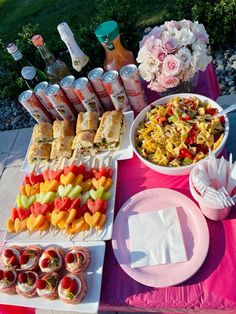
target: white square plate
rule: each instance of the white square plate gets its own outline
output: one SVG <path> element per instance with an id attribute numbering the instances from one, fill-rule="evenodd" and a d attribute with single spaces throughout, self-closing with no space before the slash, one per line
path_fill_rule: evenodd
<path id="1" fill-rule="evenodd" d="M 98 311 L 100 296 L 102 276 L 104 256 L 105 252 L 105 244 L 103 241 L 91 242 L 66 242 L 58 243 L 56 241 L 49 244 L 43 244 L 39 242 L 29 243 L 14 243 L 14 245 L 26 246 L 32 244 L 39 245 L 44 248 L 52 245 L 55 246 L 59 246 L 63 248 L 68 248 L 72 246 L 81 246 L 85 247 L 90 251 L 91 255 L 91 263 L 88 269 L 85 273 L 86 278 L 88 287 L 88 292 L 84 299 L 79 303 L 74 305 L 64 303 L 58 299 L 56 300 L 48 300 L 37 296 L 37 297 L 27 299 L 17 294 L 13 295 L 0 294 L 0 304 L 7 304 L 49 310 L 72 311 L 83 313 L 95 313 Z M 7 243 L 6 246 L 10 246 L 11 244 Z"/>
<path id="2" fill-rule="evenodd" d="M 113 159 L 120 160 L 124 160 L 131 159 L 133 156 L 133 152 L 131 144 L 130 145 L 129 135 L 132 124 L 134 120 L 134 111 L 124 112 L 124 134 L 122 135 L 121 144 L 118 150 L 113 152 Z M 29 149 L 32 143 L 32 138 L 31 138 L 25 158 L 21 167 L 21 171 L 27 173 L 31 172 L 33 168 L 33 165 L 29 164 L 27 158 L 29 151 Z M 95 156 L 97 157 L 102 156 L 108 154 L 106 153 L 100 153 Z"/>
<path id="3" fill-rule="evenodd" d="M 112 238 L 113 222 L 114 218 L 115 200 L 116 190 L 117 176 L 118 164 L 116 160 L 112 161 L 113 174 L 112 179 L 113 183 L 111 189 L 109 190 L 111 193 L 111 197 L 109 200 L 108 207 L 106 212 L 107 216 L 107 220 L 102 230 L 98 231 L 93 227 L 92 230 L 81 232 L 73 236 L 73 241 L 90 241 L 109 240 Z M 53 232 L 48 230 L 44 232 L 40 235 L 39 231 L 29 234 L 27 230 L 20 233 L 12 233 L 6 232 L 5 240 L 9 242 L 14 242 L 18 241 L 19 242 L 24 241 L 22 242 L 29 241 L 29 242 L 36 241 L 48 242 L 57 241 L 68 241 L 69 239 L 68 235 L 65 235 L 65 233 L 58 229 Z M 10 215 L 10 208 L 4 218 L 0 220 L 0 225 L 5 231 L 6 229 L 6 222 Z M 3 227 L 1 225 L 3 222 Z"/>

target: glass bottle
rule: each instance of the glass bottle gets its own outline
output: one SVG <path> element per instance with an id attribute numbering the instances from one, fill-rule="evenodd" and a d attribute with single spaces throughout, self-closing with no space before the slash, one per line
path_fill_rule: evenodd
<path id="1" fill-rule="evenodd" d="M 26 66 L 22 68 L 21 73 L 22 77 L 24 78 L 25 82 L 29 89 L 33 89 L 37 84 L 43 81 L 43 78 L 39 75 L 37 73 L 34 67 L 30 66 Z"/>
<path id="2" fill-rule="evenodd" d="M 9 43 L 7 46 L 7 50 L 12 56 L 16 63 L 18 70 L 20 76 L 23 67 L 28 66 L 33 67 L 35 70 L 38 78 L 39 78 L 43 81 L 48 81 L 48 78 L 44 72 L 37 68 L 32 65 L 28 60 L 24 58 L 21 52 L 18 48 L 18 46 L 14 43 Z"/>
<path id="3" fill-rule="evenodd" d="M 75 70 L 81 74 L 87 67 L 87 73 L 88 71 L 89 61 L 89 57 L 82 51 L 75 40 L 74 35 L 70 28 L 66 22 L 62 22 L 64 23 L 60 23 L 57 27 L 59 33 L 62 40 L 66 45 L 69 51 L 71 58 L 72 62 L 72 66 Z"/>
<path id="4" fill-rule="evenodd" d="M 124 48 L 121 43 L 120 40 L 119 30 L 117 22 L 113 21 L 106 21 L 98 26 L 95 32 L 97 38 L 104 48 L 106 53 L 106 57 L 104 63 L 104 69 L 108 71 L 109 70 L 120 70 L 124 65 L 129 64 L 135 64 L 136 62 L 134 56 L 132 52 Z"/>
<path id="5" fill-rule="evenodd" d="M 32 41 L 35 46 L 39 51 L 46 65 L 46 70 L 45 70 L 50 81 L 50 82 L 54 83 L 58 83 L 61 79 L 70 74 L 69 70 L 64 62 L 60 60 L 55 58 L 54 56 L 49 50 L 44 42 L 44 41 L 41 35 L 35 35 L 32 39 Z"/>

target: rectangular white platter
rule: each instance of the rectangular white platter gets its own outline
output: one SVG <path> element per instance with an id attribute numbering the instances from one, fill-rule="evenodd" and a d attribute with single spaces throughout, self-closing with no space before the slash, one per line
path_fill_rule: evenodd
<path id="1" fill-rule="evenodd" d="M 134 119 L 134 115 L 133 111 L 129 111 L 124 113 L 124 134 L 122 135 L 121 144 L 118 150 L 113 152 L 113 159 L 120 160 L 124 160 L 131 159 L 133 156 L 133 151 L 130 143 L 129 136 L 130 130 Z M 27 158 L 29 151 L 29 149 L 32 143 L 32 137 L 27 151 L 27 152 L 22 165 L 21 167 L 21 171 L 27 173 L 28 173 L 33 170 L 33 165 L 29 164 Z M 97 157 L 102 156 L 108 154 L 106 153 L 100 153 L 95 156 Z"/>
<path id="2" fill-rule="evenodd" d="M 25 246 L 32 244 L 39 245 L 44 248 L 46 248 L 52 245 L 55 246 L 59 246 L 63 248 L 69 248 L 72 246 L 81 246 L 85 247 L 90 251 L 91 255 L 91 263 L 88 269 L 85 273 L 86 278 L 88 287 L 88 292 L 84 299 L 79 303 L 74 305 L 64 303 L 58 299 L 59 300 L 49 300 L 39 297 L 29 298 L 25 298 L 17 294 L 15 295 L 0 294 L 0 304 L 7 304 L 49 310 L 72 311 L 83 313 L 95 313 L 98 311 L 100 296 L 102 278 L 103 266 L 105 250 L 105 244 L 103 241 L 91 242 L 63 242 L 59 243 L 56 241 L 49 244 L 38 242 L 28 243 L 14 243 L 14 245 Z M 13 245 L 8 243 L 5 245 L 8 246 Z"/>
<path id="3" fill-rule="evenodd" d="M 111 197 L 109 200 L 109 204 L 106 212 L 107 220 L 102 230 L 98 231 L 94 228 L 90 230 L 79 233 L 73 236 L 72 241 L 89 241 L 110 240 L 112 237 L 113 224 L 114 216 L 115 203 L 116 189 L 117 177 L 118 165 L 117 160 L 112 161 L 113 174 L 112 179 L 113 183 L 111 189 L 109 190 L 111 193 Z M 34 232 L 29 234 L 27 230 L 20 233 L 12 233 L 6 232 L 5 241 L 10 242 L 14 242 L 18 241 L 19 242 L 24 241 L 22 242 L 29 241 L 29 242 L 36 241 L 48 242 L 57 241 L 70 241 L 70 237 L 60 230 L 53 230 L 55 231 L 50 230 L 44 231 L 40 236 L 40 232 Z M 3 217 L 2 215 L 0 222 L 0 226 L 4 229 L 2 230 L 6 230 L 6 222 L 10 215 L 10 209 L 5 211 Z M 14 204 L 11 205 L 14 206 Z"/>

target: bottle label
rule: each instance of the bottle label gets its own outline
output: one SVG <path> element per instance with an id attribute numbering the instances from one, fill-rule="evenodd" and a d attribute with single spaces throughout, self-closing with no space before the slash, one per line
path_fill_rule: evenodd
<path id="1" fill-rule="evenodd" d="M 16 59 L 16 61 L 22 58 L 23 57 L 22 53 L 18 50 L 16 52 L 12 53 L 12 55 L 15 61 Z"/>
<path id="2" fill-rule="evenodd" d="M 108 50 L 110 50 L 110 51 L 115 49 L 115 47 L 113 43 L 114 42 L 111 42 L 107 40 L 107 41 L 104 42 Z"/>

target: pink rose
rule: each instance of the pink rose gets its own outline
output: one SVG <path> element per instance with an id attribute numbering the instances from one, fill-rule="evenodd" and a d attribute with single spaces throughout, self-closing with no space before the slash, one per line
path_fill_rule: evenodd
<path id="1" fill-rule="evenodd" d="M 156 39 L 161 39 L 163 32 L 162 28 L 157 26 L 153 28 L 148 35 L 152 35 L 155 36 Z"/>
<path id="2" fill-rule="evenodd" d="M 154 53 L 156 59 L 158 59 L 162 64 L 167 55 L 167 53 L 163 48 L 159 47 L 155 53 L 155 55 Z"/>
<path id="3" fill-rule="evenodd" d="M 167 89 L 163 87 L 159 82 L 154 80 L 155 81 L 151 81 L 148 85 L 148 89 L 149 88 L 154 91 L 159 92 L 165 92 L 166 90 Z"/>
<path id="4" fill-rule="evenodd" d="M 178 45 L 178 40 L 177 42 L 176 38 L 172 37 L 167 37 L 167 38 L 163 40 L 162 46 L 163 48 L 167 53 L 171 53 L 175 51 L 176 49 L 177 51 Z"/>
<path id="5" fill-rule="evenodd" d="M 174 76 L 179 73 L 180 69 L 180 67 L 181 63 L 179 59 L 174 56 L 176 55 L 170 54 L 164 59 L 163 66 L 163 72 L 169 76 Z"/>
<path id="6" fill-rule="evenodd" d="M 180 81 L 177 77 L 168 76 L 164 75 L 160 75 L 158 79 L 160 85 L 167 89 L 169 88 L 173 88 L 179 85 Z"/>

